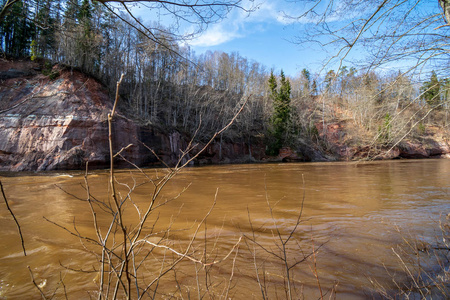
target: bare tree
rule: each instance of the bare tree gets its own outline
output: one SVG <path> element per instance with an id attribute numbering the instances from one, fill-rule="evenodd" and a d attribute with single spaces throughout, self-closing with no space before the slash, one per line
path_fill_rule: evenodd
<path id="1" fill-rule="evenodd" d="M 191 142 L 184 151 L 180 149 L 180 157 L 176 165 L 171 168 L 167 166 L 165 174 L 153 177 L 126 159 L 122 154 L 130 145 L 116 152 L 113 148 L 114 135 L 112 130 L 113 126 L 112 122 L 115 115 L 119 96 L 119 88 L 123 80 L 123 73 L 116 86 L 116 95 L 114 105 L 108 116 L 108 135 L 110 155 L 110 170 L 108 187 L 109 193 L 105 200 L 99 200 L 92 195 L 88 175 L 88 165 L 86 165 L 85 186 L 87 202 L 91 213 L 95 238 L 82 235 L 76 228 L 70 229 L 46 218 L 46 220 L 79 238 L 85 248 L 91 252 L 98 258 L 99 264 L 95 271 L 99 273 L 95 280 L 98 284 L 98 299 L 131 299 L 156 298 L 160 282 L 167 275 L 176 271 L 175 267 L 182 262 L 187 261 L 202 266 L 197 271 L 204 268 L 207 277 L 209 271 L 205 267 L 211 267 L 224 261 L 236 250 L 242 238 L 239 239 L 224 257 L 219 257 L 210 250 L 206 256 L 206 245 L 203 253 L 196 251 L 194 244 L 200 229 L 205 223 L 216 203 L 217 193 L 210 209 L 202 220 L 192 227 L 193 231 L 192 237 L 182 250 L 174 246 L 171 238 L 172 230 L 172 224 L 167 224 L 165 229 L 161 231 L 154 230 L 159 217 L 154 215 L 157 209 L 178 198 L 182 192 L 170 199 L 166 200 L 161 199 L 161 195 L 167 184 L 186 166 L 203 152 L 213 141 L 218 136 L 232 125 L 245 106 L 247 99 L 228 123 L 215 133 L 208 142 L 189 158 L 189 153 L 199 147 Z M 146 178 L 144 182 L 138 183 L 133 176 L 131 184 L 121 182 L 116 178 L 114 162 L 116 158 L 125 160 Z M 152 191 L 148 196 L 145 207 L 139 207 L 133 200 L 136 188 L 143 185 L 152 185 Z M 146 264 L 156 251 L 161 251 L 163 255 L 147 265 L 158 267 L 150 280 L 144 276 L 148 270 Z M 135 217 L 131 217 L 125 213 L 127 205 L 135 210 Z M 109 218 L 106 226 L 99 221 L 103 211 Z M 232 275 L 227 286 L 223 293 L 228 293 L 231 288 Z M 36 283 L 30 270 L 33 283 L 45 299 L 45 296 Z M 159 158 L 153 150 L 149 148 L 152 153 Z M 155 236 L 163 235 L 155 241 Z M 210 284 L 204 288 L 208 291 Z M 75 271 L 69 267 L 68 270 Z"/>
<path id="2" fill-rule="evenodd" d="M 328 62 L 337 62 L 342 68 L 344 60 L 349 60 L 352 56 L 358 58 L 353 60 L 354 63 L 365 62 L 364 66 L 370 69 L 381 66 L 391 66 L 395 63 L 404 62 L 413 69 L 421 70 L 428 62 L 443 72 L 447 69 L 450 48 L 448 43 L 449 13 L 450 2 L 445 0 L 432 1 L 414 0 L 378 0 L 369 2 L 361 0 L 328 0 L 306 1 L 298 0 L 308 8 L 301 16 L 290 16 L 293 18 L 300 19 L 308 23 L 306 33 L 297 37 L 295 41 L 302 44 L 315 44 L 327 50 L 333 49 L 333 54 Z M 366 57 L 359 57 L 362 53 Z"/>
<path id="3" fill-rule="evenodd" d="M 443 12 L 445 19 L 448 25 L 449 23 L 450 25 L 450 1 L 448 0 L 438 0 L 443 10 Z"/>
<path id="4" fill-rule="evenodd" d="M 294 0 L 303 6 L 303 12 L 299 14 L 286 13 L 286 15 L 304 26 L 294 42 L 304 47 L 318 47 L 330 54 L 324 62 L 320 73 L 325 74 L 325 88 L 322 92 L 322 120 L 323 128 L 327 128 L 327 123 L 333 120 L 326 109 L 334 98 L 351 112 L 356 125 L 366 132 L 371 142 L 364 147 L 371 148 L 380 141 L 385 146 L 397 145 L 408 135 L 414 132 L 413 127 L 422 122 L 424 115 L 428 116 L 434 109 L 443 107 L 442 105 L 433 107 L 429 112 L 424 114 L 424 110 L 416 83 L 427 79 L 433 70 L 442 78 L 448 77 L 449 56 L 450 48 L 448 41 L 450 2 L 445 0 L 430 1 L 418 0 L 377 0 L 368 2 L 361 0 Z M 345 75 L 347 64 L 359 70 L 352 76 Z M 395 77 L 387 78 L 386 70 L 399 71 Z M 404 86 L 404 78 L 408 78 L 408 87 Z M 402 85 L 404 92 L 399 90 Z"/>
<path id="5" fill-rule="evenodd" d="M 165 47 L 166 41 L 173 42 L 191 38 L 202 32 L 207 28 L 209 24 L 215 23 L 221 20 L 233 9 L 240 9 L 244 11 L 251 12 L 254 8 L 252 4 L 253 0 L 246 2 L 246 6 L 243 5 L 242 0 L 202 0 L 198 1 L 192 0 L 176 0 L 172 1 L 152 0 L 101 0 L 97 2 L 102 4 L 108 13 L 113 15 L 136 30 L 147 38 Z M 0 13 L 0 22 L 2 22 L 7 15 L 11 13 L 13 7 L 20 0 L 5 0 L 1 2 Z M 147 15 L 154 25 L 150 25 L 148 20 L 144 21 L 137 15 L 141 13 Z M 30 5 L 39 7 L 39 1 L 33 0 L 27 1 L 37 5 Z M 36 19 L 32 21 L 39 27 L 43 27 Z M 159 26 L 160 23 L 165 23 L 165 27 Z M 167 50 L 174 51 L 168 47 Z"/>
<path id="6" fill-rule="evenodd" d="M 163 46 L 167 44 L 159 38 L 163 35 L 167 41 L 172 42 L 191 38 L 204 31 L 209 24 L 217 22 L 223 19 L 231 10 L 235 8 L 250 12 L 254 9 L 251 7 L 244 7 L 241 0 L 230 0 L 226 1 L 216 0 L 203 0 L 199 1 L 187 0 L 163 1 L 157 0 L 99 0 L 107 9 L 107 10 L 124 22 L 136 29 L 147 38 Z M 158 18 L 158 23 L 163 19 L 170 19 L 171 26 L 164 28 L 160 26 L 151 26 L 141 20 L 137 15 L 137 10 Z M 190 31 L 186 31 L 187 25 L 189 25 Z M 129 17 L 125 18 L 123 13 Z M 130 23 L 130 19 L 134 21 Z M 167 49 L 173 51 L 173 49 Z"/>

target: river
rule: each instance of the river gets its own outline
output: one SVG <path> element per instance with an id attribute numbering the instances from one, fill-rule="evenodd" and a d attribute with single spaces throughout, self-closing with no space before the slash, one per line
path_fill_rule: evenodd
<path id="1" fill-rule="evenodd" d="M 290 267 L 291 291 L 293 298 L 318 299 L 321 294 L 327 299 L 332 295 L 339 299 L 365 299 L 370 296 L 379 296 L 380 290 L 394 288 L 393 280 L 401 284 L 408 276 L 405 266 L 414 271 L 414 266 L 409 264 L 406 243 L 435 244 L 440 233 L 439 221 L 450 212 L 450 160 L 401 160 L 364 163 L 323 163 L 228 165 L 185 168 L 167 183 L 155 204 L 160 204 L 150 216 L 144 230 L 148 241 L 158 248 L 149 245 L 135 256 L 148 255 L 139 270 L 141 284 L 148 285 L 186 249 L 199 223 L 216 204 L 200 228 L 186 258 L 165 274 L 160 281 L 148 289 L 159 299 L 174 294 L 176 298 L 197 298 L 202 295 L 208 298 L 261 299 L 264 290 L 270 299 L 286 297 L 286 270 L 283 252 Z M 78 299 L 96 297 L 101 248 L 68 232 L 69 231 L 96 240 L 92 214 L 87 201 L 84 172 L 68 172 L 34 174 L 0 174 L 9 203 L 21 226 L 28 256 L 24 256 L 15 224 L 3 201 L 0 207 L 0 299 L 41 299 L 40 291 L 32 284 L 31 275 L 47 297 Z M 124 223 L 128 230 L 136 226 L 137 206 L 142 214 L 151 197 L 154 186 L 150 183 L 139 185 L 148 179 L 136 170 L 121 170 L 116 173 L 119 197 L 126 197 L 128 189 L 137 185 L 124 206 Z M 92 199 L 108 202 L 108 171 L 91 171 L 87 177 Z M 94 205 L 102 237 L 106 235 L 111 217 L 101 206 Z M 166 174 L 164 169 L 145 169 L 147 177 L 154 180 Z M 120 250 L 120 234 L 113 241 Z M 283 248 L 283 243 L 294 229 L 292 236 Z M 425 254 L 420 260 L 428 262 Z"/>

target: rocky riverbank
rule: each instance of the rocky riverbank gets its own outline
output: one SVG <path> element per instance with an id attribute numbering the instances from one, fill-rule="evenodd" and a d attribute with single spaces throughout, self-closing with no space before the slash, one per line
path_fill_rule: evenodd
<path id="1" fill-rule="evenodd" d="M 54 66 L 52 72 L 55 78 L 41 74 L 41 64 L 29 61 L 13 62 L 1 60 L 0 68 L 0 171 L 34 171 L 68 169 L 82 169 L 89 160 L 89 168 L 103 168 L 109 165 L 108 131 L 107 116 L 112 107 L 112 101 L 106 89 L 97 81 L 76 70 Z M 181 150 L 187 147 L 190 138 L 175 130 L 165 131 L 155 126 L 140 126 L 119 112 L 116 116 L 113 125 L 114 147 L 116 151 L 127 148 L 121 153 L 124 159 L 118 159 L 117 163 L 119 167 L 130 167 L 129 162 L 143 167 L 161 163 L 174 164 L 181 155 Z M 244 143 L 224 143 L 211 145 L 195 162 L 199 164 L 244 161 L 251 150 L 253 159 L 262 159 L 261 152 L 257 144 L 250 147 Z M 148 148 L 153 149 L 159 158 L 150 152 Z"/>
<path id="2" fill-rule="evenodd" d="M 88 160 L 90 168 L 106 168 L 109 164 L 107 114 L 111 111 L 112 102 L 107 90 L 96 80 L 76 70 L 55 66 L 44 76 L 41 64 L 29 61 L 14 61 L 0 60 L 0 171 L 36 171 L 66 169 L 83 169 Z M 439 128 L 432 128 L 420 142 L 406 140 L 389 151 L 388 147 L 379 147 L 357 146 L 348 144 L 345 138 L 347 128 L 345 122 L 335 122 L 327 125 L 326 131 L 322 128 L 320 123 L 316 124 L 321 139 L 328 143 L 325 147 L 305 141 L 300 143 L 297 149 L 283 148 L 278 157 L 269 157 L 265 155 L 265 147 L 263 138 L 253 138 L 251 146 L 245 141 L 215 141 L 193 162 L 197 164 L 278 161 L 313 161 L 361 159 L 377 150 L 380 154 L 377 159 L 445 157 L 449 155 L 450 149 L 447 137 Z M 126 148 L 122 153 L 124 159 L 118 159 L 117 163 L 118 167 L 131 167 L 130 162 L 140 166 L 149 166 L 159 164 L 163 161 L 169 164 L 175 163 L 181 155 L 181 150 L 187 147 L 190 137 L 174 129 L 163 129 L 153 125 L 140 125 L 119 111 L 113 125 L 114 147 L 116 151 Z M 153 149 L 159 158 L 153 154 L 148 148 Z M 198 151 L 200 144 L 193 152 Z"/>

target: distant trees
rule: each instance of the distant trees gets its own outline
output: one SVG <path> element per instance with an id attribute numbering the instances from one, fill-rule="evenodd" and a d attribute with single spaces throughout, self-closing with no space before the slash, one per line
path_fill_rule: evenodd
<path id="1" fill-rule="evenodd" d="M 146 124 L 153 124 L 192 133 L 202 124 L 202 128 L 197 137 L 202 138 L 214 131 L 233 115 L 239 102 L 250 86 L 255 97 L 264 98 L 267 73 L 265 67 L 256 62 L 248 60 L 237 53 L 210 52 L 197 57 L 187 46 L 181 46 L 178 39 L 182 37 L 176 32 L 155 22 L 147 24 L 136 18 L 126 9 L 132 3 L 127 1 L 120 4 L 126 11 L 122 14 L 112 5 L 112 1 L 99 2 L 90 0 L 45 0 L 35 1 L 24 1 L 3 2 L 4 20 L 0 25 L 1 45 L 4 56 L 42 58 L 50 63 L 60 63 L 77 68 L 103 81 L 112 91 L 121 73 L 126 74 L 121 86 L 122 108 L 139 121 Z M 239 6 L 240 1 L 176 1 L 147 1 L 148 7 L 160 12 L 164 11 L 182 22 L 189 22 L 201 27 L 218 20 L 232 8 L 245 9 Z M 235 124 L 244 124 L 251 131 L 257 127 L 263 131 L 268 107 L 262 102 L 251 100 L 252 113 L 242 113 L 242 120 Z M 243 133 L 236 137 L 249 136 Z"/>
<path id="2" fill-rule="evenodd" d="M 411 82 L 429 75 L 433 68 L 436 73 L 448 77 L 449 63 L 448 56 L 449 50 L 450 1 L 446 0 L 427 1 L 423 0 L 377 0 L 368 2 L 363 0 L 319 0 L 315 1 L 297 0 L 306 9 L 299 14 L 288 16 L 293 19 L 302 21 L 301 33 L 297 36 L 296 42 L 303 45 L 318 46 L 331 54 L 324 62 L 324 67 L 333 66 L 338 69 L 325 75 L 325 87 L 328 94 L 327 100 L 339 100 L 334 102 L 350 106 L 354 120 L 373 134 L 376 127 L 383 123 L 384 118 L 389 115 L 389 127 L 393 133 L 402 132 L 397 138 L 404 139 L 406 132 L 413 132 L 409 125 L 421 123 L 411 121 L 422 114 L 424 107 L 418 101 L 417 87 Z M 438 92 L 439 86 L 435 77 L 424 83 L 422 90 L 424 101 L 433 109 L 440 109 L 448 107 L 443 99 L 447 99 L 446 93 Z M 402 65 L 399 76 L 390 74 L 381 76 L 376 70 L 382 67 L 385 74 L 387 69 L 395 69 Z M 344 66 L 352 61 L 360 71 L 356 76 Z M 336 109 L 326 111 L 325 99 L 323 101 L 322 114 L 332 114 Z M 396 135 L 391 133 L 388 138 L 392 142 Z M 341 89 L 338 97 L 335 89 Z M 416 109 L 416 113 L 410 113 L 410 109 Z M 346 90 L 352 93 L 345 95 Z M 346 84 L 352 87 L 348 90 Z"/>
<path id="3" fill-rule="evenodd" d="M 439 79 L 435 71 L 432 72 L 428 81 L 423 82 L 421 89 L 423 99 L 431 108 L 436 109 L 443 109 L 448 103 L 449 97 L 448 99 L 450 84 L 449 86 L 450 80 L 447 78 Z"/>
<path id="4" fill-rule="evenodd" d="M 303 85 L 303 95 L 308 96 L 311 94 L 311 76 L 309 70 L 308 70 L 304 68 L 301 72 L 301 76 Z"/>
<path id="5" fill-rule="evenodd" d="M 301 2 L 305 8 L 301 15 L 291 15 L 292 18 L 301 19 L 307 28 L 303 28 L 297 38 L 298 43 L 319 45 L 329 50 L 334 48 L 329 62 L 334 62 L 341 66 L 344 60 L 351 60 L 352 53 L 358 53 L 356 60 L 365 67 L 372 69 L 381 66 L 392 66 L 393 62 L 406 61 L 412 70 L 422 71 L 425 64 L 432 63 L 442 71 L 448 70 L 448 60 L 447 56 L 449 51 L 448 37 L 448 26 L 450 22 L 450 2 L 446 0 L 436 0 L 432 1 L 418 0 L 405 1 L 401 0 L 376 0 L 368 2 L 364 0 L 334 0 L 330 1 L 320 0 L 315 1 L 303 0 L 297 0 L 294 2 Z"/>
<path id="6" fill-rule="evenodd" d="M 40 2 L 37 6 L 33 23 L 36 29 L 32 40 L 36 42 L 37 50 L 37 56 L 44 57 L 54 55 L 55 51 L 55 33 L 60 22 L 61 15 L 60 14 L 61 9 L 59 1 L 51 0 L 47 0 Z"/>
<path id="7" fill-rule="evenodd" d="M 49 50 L 56 50 L 54 38 L 56 29 L 65 35 L 82 37 L 77 40 L 85 60 L 98 54 L 91 55 L 91 50 L 97 51 L 99 39 L 98 30 L 100 26 L 105 25 L 103 21 L 112 17 L 130 27 L 144 37 L 164 47 L 166 42 L 173 43 L 184 39 L 191 38 L 205 29 L 208 24 L 219 21 L 233 9 L 239 9 L 249 12 L 253 9 L 251 5 L 241 5 L 241 0 L 220 1 L 216 0 L 192 1 L 180 0 L 170 1 L 134 0 L 130 1 L 114 0 L 99 1 L 91 0 L 2 0 L 1 5 L 0 17 L 1 31 L 5 37 L 2 42 L 7 55 L 25 56 L 31 53 L 30 44 L 34 41 L 36 51 L 45 57 L 49 56 Z M 158 18 L 153 24 L 148 24 L 137 18 L 132 11 L 132 6 L 138 3 L 143 4 L 141 11 L 146 10 Z M 161 15 L 166 19 L 166 27 L 157 25 Z M 178 31 L 180 24 L 189 25 L 181 29 L 182 34 Z M 193 29 L 186 33 L 186 28 Z M 167 51 L 175 51 L 169 47 Z M 99 13 L 102 18 L 98 18 Z M 90 64 L 87 60 L 86 65 Z"/>
<path id="8" fill-rule="evenodd" d="M 237 8 L 248 12 L 252 11 L 254 7 L 241 5 L 242 0 L 232 0 L 224 1 L 212 0 L 196 1 L 176 0 L 172 1 L 156 0 L 105 0 L 101 1 L 89 1 L 95 5 L 102 5 L 106 10 L 137 30 L 154 42 L 158 42 L 158 35 L 167 31 L 159 27 L 154 28 L 143 24 L 131 11 L 132 6 L 138 4 L 142 4 L 147 11 L 157 13 L 154 15 L 168 15 L 173 17 L 175 25 L 185 22 L 191 25 L 195 29 L 189 35 L 201 32 L 206 25 L 219 21 L 233 9 Z M 1 23 L 6 16 L 14 14 L 13 7 L 23 0 L 5 0 L 1 1 L 0 20 Z M 40 0 L 30 0 L 26 2 L 31 7 L 38 7 L 42 4 Z M 180 35 L 175 35 L 173 29 L 170 33 L 172 41 L 180 38 Z M 62 0 L 63 5 L 69 6 L 72 1 Z M 134 23 L 129 21 L 134 19 Z M 78 0 L 74 1 L 76 5 Z"/>
<path id="9" fill-rule="evenodd" d="M 201 123 L 197 138 L 204 139 L 222 125 L 233 115 L 244 96 L 251 95 L 246 107 L 231 128 L 220 136 L 220 141 L 229 140 L 251 143 L 253 138 L 265 136 L 268 142 L 268 153 L 276 155 L 282 146 L 295 147 L 297 142 L 301 139 L 326 146 L 327 125 L 341 118 L 352 121 L 360 131 L 354 139 L 376 140 L 380 128 L 389 128 L 389 135 L 382 135 L 392 140 L 397 134 L 408 132 L 426 104 L 445 108 L 444 102 L 448 99 L 449 80 L 439 80 L 436 72 L 420 89 L 415 81 L 415 77 L 401 72 L 383 72 L 340 65 L 324 74 L 315 74 L 304 67 L 297 76 L 287 76 L 282 72 L 277 76 L 260 63 L 243 57 L 238 53 L 207 52 L 197 56 L 188 46 L 182 45 L 174 40 L 175 36 L 168 28 L 156 23 L 150 24 L 154 38 L 149 39 L 140 25 L 141 21 L 126 14 L 113 13 L 103 3 L 87 0 L 75 0 L 67 1 L 43 0 L 38 2 L 14 2 L 0 25 L 1 46 L 4 54 L 11 56 L 41 58 L 53 63 L 61 63 L 78 68 L 96 77 L 113 91 L 121 72 L 126 74 L 121 86 L 122 109 L 139 122 L 193 134 Z M 420 112 L 399 117 L 399 112 L 413 107 Z"/>
<path id="10" fill-rule="evenodd" d="M 22 2 L 19 0 L 3 0 L 2 3 L 2 5 L 0 13 L 0 23 L 4 20 L 7 15 L 10 14 L 17 2 Z"/>

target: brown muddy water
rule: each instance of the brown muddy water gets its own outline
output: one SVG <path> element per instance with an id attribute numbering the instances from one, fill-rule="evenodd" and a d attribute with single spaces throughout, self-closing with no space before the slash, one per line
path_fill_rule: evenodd
<path id="1" fill-rule="evenodd" d="M 172 294 L 176 298 L 211 298 L 262 299 L 257 277 L 265 288 L 270 299 L 284 299 L 286 278 L 282 247 L 277 229 L 284 241 L 292 230 L 296 229 L 285 248 L 289 267 L 295 264 L 290 270 L 293 298 L 318 299 L 321 292 L 328 299 L 332 290 L 337 299 L 366 299 L 376 295 L 380 285 L 388 289 L 393 287 L 393 279 L 399 282 L 405 279 L 405 271 L 397 254 L 401 253 L 404 241 L 416 240 L 433 244 L 439 233 L 439 218 L 450 212 L 450 160 L 409 160 L 362 163 L 329 163 L 226 165 L 184 169 L 167 184 L 157 201 L 160 205 L 149 217 L 145 232 L 151 242 L 168 246 L 182 253 L 191 239 L 197 226 L 216 200 L 215 206 L 198 233 L 189 253 L 192 258 L 211 264 L 206 267 L 187 259 L 165 274 L 159 282 L 152 285 L 144 298 L 167 299 Z M 0 177 L 11 207 L 21 225 L 28 255 L 24 258 L 15 224 L 2 200 L 0 207 L 0 299 L 41 299 L 40 291 L 32 284 L 29 266 L 36 282 L 47 297 L 78 299 L 96 298 L 101 248 L 72 235 L 48 221 L 43 217 L 82 235 L 96 239 L 92 216 L 86 198 L 84 172 L 33 174 L 4 174 Z M 137 185 L 125 207 L 124 222 L 129 230 L 136 225 L 136 206 L 141 212 L 148 205 L 153 189 L 152 184 L 141 185 L 147 178 L 135 170 L 122 170 L 116 174 L 120 196 L 126 196 L 128 188 Z M 164 248 L 153 249 L 150 245 L 135 256 L 149 254 L 139 270 L 140 286 L 148 285 L 178 256 Z M 108 173 L 104 171 L 89 172 L 88 181 L 92 196 L 101 201 L 108 201 Z M 112 217 L 95 205 L 101 233 L 106 234 Z M 164 169 L 147 169 L 146 173 L 152 178 L 164 175 Z M 303 209 L 299 225 L 295 226 L 304 198 Z M 110 238 L 110 242 L 121 242 L 118 235 Z"/>

